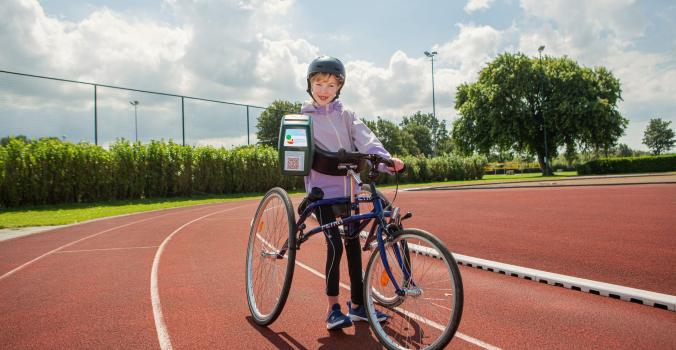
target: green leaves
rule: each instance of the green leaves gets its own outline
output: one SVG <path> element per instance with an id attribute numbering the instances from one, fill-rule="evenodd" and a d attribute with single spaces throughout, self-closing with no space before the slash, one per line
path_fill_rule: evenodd
<path id="1" fill-rule="evenodd" d="M 637 173 L 676 171 L 676 155 L 663 155 L 661 156 L 629 157 L 625 158 L 603 158 L 590 161 L 579 166 L 577 170 L 579 175 L 602 174 Z"/>
<path id="2" fill-rule="evenodd" d="M 643 143 L 650 149 L 652 150 L 655 155 L 659 155 L 663 152 L 668 151 L 673 147 L 675 142 L 674 135 L 674 131 L 669 126 L 672 121 L 665 121 L 660 118 L 655 118 L 650 120 L 649 124 L 644 133 Z"/>
<path id="3" fill-rule="evenodd" d="M 486 157 L 482 156 L 461 157 L 456 155 L 445 155 L 431 158 L 420 156 L 404 156 L 402 159 L 406 166 L 406 170 L 399 176 L 399 183 L 417 183 L 437 181 L 470 180 L 481 179 L 484 174 L 484 168 L 487 163 Z M 391 184 L 395 183 L 395 176 L 382 174 L 378 179 L 378 183 L 383 184 Z M 363 179 L 367 178 L 367 173 L 362 174 Z"/>
<path id="4" fill-rule="evenodd" d="M 544 158 L 553 159 L 557 154 L 560 147 L 567 146 L 567 150 L 574 150 L 576 145 L 583 148 L 591 147 L 596 149 L 612 147 L 623 133 L 628 121 L 620 115 L 616 105 L 621 99 L 620 83 L 607 69 L 600 67 L 592 69 L 579 66 L 576 62 L 566 57 L 558 58 L 551 57 L 531 58 L 520 53 L 516 54 L 504 53 L 497 57 L 480 71 L 478 80 L 473 83 L 462 84 L 457 89 L 455 106 L 461 117 L 454 122 L 452 137 L 459 151 L 465 154 L 479 153 L 487 154 L 493 149 L 512 150 L 538 156 L 541 166 L 544 172 Z"/>
<path id="5" fill-rule="evenodd" d="M 293 103 L 288 101 L 276 100 L 259 116 L 256 127 L 258 128 L 257 137 L 260 145 L 267 145 L 277 149 L 278 145 L 279 131 L 282 117 L 286 114 L 300 114 L 301 103 L 297 102 Z"/>
<path id="6" fill-rule="evenodd" d="M 0 146 L 0 207 L 47 204 L 83 202 L 104 200 L 180 196 L 189 196 L 195 194 L 221 194 L 251 192 L 263 192 L 274 186 L 281 186 L 289 190 L 303 188 L 302 177 L 284 177 L 279 172 L 277 152 L 274 148 L 266 146 L 248 146 L 227 150 L 222 148 L 181 146 L 171 141 L 152 141 L 148 144 L 132 143 L 126 140 L 119 140 L 107 149 L 87 143 L 74 144 L 53 139 L 27 140 L 19 138 L 9 138 L 4 146 Z"/>

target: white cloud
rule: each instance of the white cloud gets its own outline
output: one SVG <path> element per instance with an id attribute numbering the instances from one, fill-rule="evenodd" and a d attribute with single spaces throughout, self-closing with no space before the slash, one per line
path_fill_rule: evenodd
<path id="1" fill-rule="evenodd" d="M 464 8 L 465 12 L 470 13 L 480 10 L 486 10 L 490 8 L 491 4 L 494 0 L 469 0 L 467 4 L 466 4 Z"/>
<path id="2" fill-rule="evenodd" d="M 521 33 L 518 46 L 520 51 L 533 55 L 537 54 L 536 49 L 541 45 L 546 45 L 545 54 L 556 56 L 566 55 L 586 66 L 606 66 L 621 81 L 623 102 L 618 106 L 622 114 L 631 121 L 621 142 L 627 143 L 633 148 L 645 149 L 641 142 L 645 121 L 660 111 L 673 111 L 676 107 L 676 103 L 673 98 L 676 94 L 676 60 L 672 54 L 635 50 L 636 42 L 645 36 L 651 24 L 634 0 L 572 1 L 559 0 L 544 2 L 533 0 L 521 0 L 521 6 L 530 20 L 520 24 L 518 29 Z M 662 118 L 674 120 L 675 115 L 661 115 Z"/>
<path id="3" fill-rule="evenodd" d="M 340 32 L 321 38 L 297 31 L 293 1 L 267 0 L 225 0 L 217 2 L 166 0 L 164 8 L 175 20 L 169 23 L 97 7 L 84 18 L 74 22 L 46 15 L 37 0 L 6 0 L 0 8 L 0 42 L 4 43 L 0 56 L 0 66 L 4 69 L 154 90 L 264 106 L 276 99 L 305 100 L 305 75 L 308 62 L 334 45 L 350 46 L 358 40 Z M 545 54 L 570 57 L 586 66 L 605 65 L 622 81 L 624 102 L 620 110 L 632 120 L 631 129 L 646 118 L 659 116 L 652 111 L 675 111 L 676 62 L 672 54 L 639 50 L 636 43 L 645 36 L 651 25 L 632 0 L 560 1 L 520 0 L 525 18 L 517 17 L 508 28 L 462 22 L 454 24 L 459 28 L 457 35 L 449 35 L 430 46 L 439 53 L 435 58 L 435 90 L 437 116 L 451 120 L 456 114 L 453 106 L 457 85 L 476 80 L 477 72 L 499 53 L 518 50 L 530 55 L 537 55 L 537 46 L 546 45 Z M 396 119 L 416 111 L 432 112 L 432 85 L 429 59 L 394 49 L 385 65 L 362 60 L 358 54 L 349 53 L 345 61 L 348 75 L 342 99 L 361 116 L 371 118 L 377 116 Z M 35 95 L 33 107 L 41 100 L 51 109 L 62 103 L 72 109 L 74 100 L 85 108 L 91 108 L 91 93 L 89 89 L 42 83 L 27 79 L 9 78 L 0 82 L 1 106 L 25 100 L 28 92 Z M 232 114 L 241 119 L 241 107 L 215 112 L 212 128 L 192 138 L 227 144 L 232 140 L 218 141 L 219 136 L 230 137 L 236 131 L 218 134 L 219 130 L 229 128 L 224 116 Z M 489 9 L 495 0 L 470 0 L 464 5 L 467 13 Z M 117 106 L 113 100 L 110 109 L 124 113 L 126 106 Z M 633 129 L 631 147 L 641 147 Z M 129 94 L 117 94 L 123 105 Z M 142 101 L 148 109 L 150 101 Z M 666 120 L 675 116 L 662 115 Z M 187 106 L 189 113 L 196 109 Z"/>
<path id="4" fill-rule="evenodd" d="M 248 140 L 246 135 L 234 137 L 207 138 L 202 138 L 197 140 L 193 142 L 193 146 L 204 146 L 223 147 L 227 149 L 239 146 L 247 145 L 247 141 L 254 145 L 258 141 L 255 134 L 250 134 Z"/>
<path id="5" fill-rule="evenodd" d="M 429 65 L 421 58 L 411 59 L 403 52 L 397 51 L 392 56 L 387 67 L 383 68 L 377 67 L 370 62 L 360 61 L 350 61 L 346 63 L 347 81 L 341 97 L 362 116 L 366 117 L 387 116 L 393 116 L 400 117 L 404 111 L 410 113 L 423 107 L 421 101 L 427 90 L 425 86 L 425 79 L 420 77 L 424 75 L 429 75 Z M 431 96 L 431 82 L 430 88 L 429 96 Z"/>

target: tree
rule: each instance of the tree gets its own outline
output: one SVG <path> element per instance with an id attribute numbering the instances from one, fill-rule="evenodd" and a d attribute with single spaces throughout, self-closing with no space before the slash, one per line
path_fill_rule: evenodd
<path id="1" fill-rule="evenodd" d="M 632 149 L 627 145 L 623 143 L 622 143 L 617 146 L 615 153 L 618 157 L 632 157 L 634 153 Z"/>
<path id="2" fill-rule="evenodd" d="M 0 146 L 6 146 L 9 144 L 10 140 L 15 139 L 23 141 L 25 143 L 29 143 L 32 141 L 26 137 L 28 136 L 23 135 L 19 135 L 15 136 L 11 135 L 13 136 L 7 136 L 0 139 Z"/>
<path id="3" fill-rule="evenodd" d="M 404 143 L 405 135 L 402 134 L 402 130 L 393 122 L 388 120 L 383 119 L 379 116 L 375 121 L 362 120 L 375 134 L 388 152 L 394 155 L 404 156 L 410 154 Z"/>
<path id="4" fill-rule="evenodd" d="M 264 111 L 258 117 L 256 126 L 258 130 L 257 135 L 258 143 L 264 145 L 270 145 L 276 149 L 278 146 L 279 131 L 282 117 L 287 114 L 296 114 L 300 113 L 301 103 L 297 102 L 293 103 L 288 101 L 276 100 Z"/>
<path id="5" fill-rule="evenodd" d="M 443 145 L 445 149 L 448 148 L 446 141 L 449 137 L 445 122 L 438 119 L 432 114 L 428 113 L 424 114 L 419 111 L 410 116 L 404 116 L 400 125 L 402 129 L 412 135 L 416 141 L 420 152 L 427 156 L 433 156 L 440 153 L 440 147 Z"/>
<path id="6" fill-rule="evenodd" d="M 620 83 L 608 70 L 602 67 L 592 69 L 579 66 L 576 62 L 566 57 L 560 58 L 546 57 L 541 60 L 520 54 L 503 53 L 497 57 L 479 72 L 478 82 L 461 84 L 457 89 L 455 107 L 461 116 L 454 122 L 452 136 L 459 152 L 469 154 L 476 152 L 488 155 L 493 146 L 502 150 L 509 149 L 537 156 L 543 174 L 552 174 L 550 166 L 545 164 L 545 157 L 552 160 L 558 153 L 558 148 L 565 146 L 572 153 L 576 145 L 586 148 L 607 149 L 615 144 L 626 128 L 628 120 L 622 117 L 617 109 L 617 104 L 621 99 Z"/>
<path id="7" fill-rule="evenodd" d="M 673 147 L 675 142 L 674 135 L 674 131 L 669 126 L 672 121 L 665 121 L 660 118 L 655 118 L 650 120 L 649 124 L 644 133 L 643 143 L 657 155 L 661 154 L 663 152 L 668 151 Z"/>

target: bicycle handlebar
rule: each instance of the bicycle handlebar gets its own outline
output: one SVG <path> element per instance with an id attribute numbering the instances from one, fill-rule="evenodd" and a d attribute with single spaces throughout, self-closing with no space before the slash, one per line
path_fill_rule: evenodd
<path id="1" fill-rule="evenodd" d="M 378 164 L 382 163 L 390 167 L 394 167 L 394 163 L 392 160 L 376 154 L 365 154 L 357 152 L 349 152 L 342 148 L 338 150 L 337 154 L 339 162 L 349 163 L 352 162 L 357 162 L 360 160 L 365 159 L 371 161 L 373 167 L 377 167 Z"/>

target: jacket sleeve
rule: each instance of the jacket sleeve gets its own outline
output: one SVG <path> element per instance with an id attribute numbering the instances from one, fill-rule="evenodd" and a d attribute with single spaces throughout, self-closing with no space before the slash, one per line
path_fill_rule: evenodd
<path id="1" fill-rule="evenodd" d="M 347 112 L 350 123 L 352 141 L 357 150 L 361 153 L 370 154 L 377 154 L 389 159 L 391 155 L 384 147 L 373 132 L 359 119 L 351 112 Z M 389 172 L 385 164 L 380 164 L 378 170 L 381 172 Z"/>

